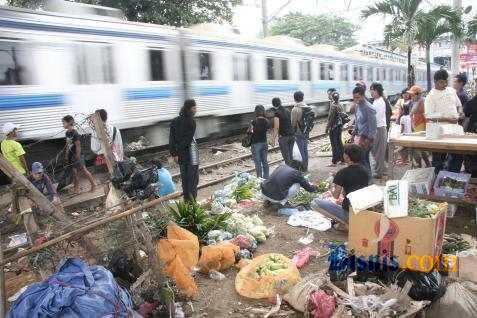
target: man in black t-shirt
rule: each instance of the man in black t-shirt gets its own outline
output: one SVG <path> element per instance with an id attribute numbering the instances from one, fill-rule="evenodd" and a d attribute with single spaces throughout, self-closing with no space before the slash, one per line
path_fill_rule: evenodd
<path id="1" fill-rule="evenodd" d="M 294 132 L 291 125 L 291 116 L 290 112 L 282 106 L 280 98 L 276 97 L 272 99 L 272 103 L 275 117 L 273 123 L 272 145 L 275 146 L 276 140 L 278 136 L 278 141 L 283 158 L 286 164 L 290 166 L 292 159 L 292 154 L 294 139 Z"/>
<path id="2" fill-rule="evenodd" d="M 370 177 L 368 171 L 360 164 L 362 157 L 362 150 L 360 146 L 353 144 L 345 145 L 344 152 L 344 158 L 348 166 L 338 171 L 334 178 L 333 183 L 332 195 L 335 199 L 339 199 L 340 195 L 344 196 L 342 207 L 328 200 L 319 200 L 315 207 L 321 213 L 344 224 L 348 225 L 350 203 L 346 195 L 352 192 L 368 186 Z"/>

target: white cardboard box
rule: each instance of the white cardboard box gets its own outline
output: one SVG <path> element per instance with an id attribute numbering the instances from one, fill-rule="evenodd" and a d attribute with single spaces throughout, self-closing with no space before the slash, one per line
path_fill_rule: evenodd
<path id="1" fill-rule="evenodd" d="M 400 179 L 408 181 L 409 187 L 409 192 L 416 194 L 430 194 L 432 189 L 435 177 L 435 170 L 434 166 L 429 168 L 423 168 L 411 170 L 406 171 L 405 175 Z"/>

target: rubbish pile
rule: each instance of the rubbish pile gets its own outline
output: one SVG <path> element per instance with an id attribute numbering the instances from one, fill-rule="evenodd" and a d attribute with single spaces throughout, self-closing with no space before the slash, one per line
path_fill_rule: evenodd
<path id="1" fill-rule="evenodd" d="M 128 152 L 132 152 L 141 150 L 145 149 L 152 144 L 151 143 L 145 136 L 140 136 L 137 141 L 133 141 L 129 143 L 126 145 L 126 149 Z"/>

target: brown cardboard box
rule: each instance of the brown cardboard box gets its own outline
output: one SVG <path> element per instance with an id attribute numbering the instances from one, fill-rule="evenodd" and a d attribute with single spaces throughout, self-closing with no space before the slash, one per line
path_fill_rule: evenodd
<path id="1" fill-rule="evenodd" d="M 477 255 L 455 256 L 457 255 L 445 255 L 442 257 L 453 261 L 449 261 L 449 265 L 448 274 L 450 278 L 462 280 L 467 281 L 471 281 L 477 284 Z"/>
<path id="2" fill-rule="evenodd" d="M 363 257 L 366 261 L 370 257 L 379 256 L 383 264 L 382 259 L 386 259 L 387 264 L 390 264 L 390 260 L 395 260 L 400 268 L 418 271 L 427 272 L 433 269 L 435 264 L 439 264 L 439 257 L 441 253 L 446 222 L 446 209 L 430 218 L 406 217 L 388 219 L 390 223 L 387 231 L 382 240 L 378 242 L 381 226 L 385 227 L 384 223 L 382 224 L 381 218 L 386 218 L 383 214 L 370 211 L 363 211 L 356 214 L 350 212 L 348 243 L 348 249 L 358 257 Z"/>

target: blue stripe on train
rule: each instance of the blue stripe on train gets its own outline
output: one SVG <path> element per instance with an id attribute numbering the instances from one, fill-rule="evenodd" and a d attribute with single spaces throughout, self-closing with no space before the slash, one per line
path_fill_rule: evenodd
<path id="1" fill-rule="evenodd" d="M 221 95 L 225 95 L 230 94 L 231 90 L 231 86 L 211 86 L 205 87 L 196 87 L 195 89 L 199 96 L 208 96 Z"/>
<path id="2" fill-rule="evenodd" d="M 21 109 L 30 108 L 49 107 L 53 107 L 65 105 L 65 96 L 61 94 L 43 94 L 39 95 L 0 95 L 0 111 Z"/>
<path id="3" fill-rule="evenodd" d="M 175 96 L 173 88 L 163 87 L 161 88 L 143 88 L 126 90 L 123 95 L 125 100 L 129 101 L 138 100 L 162 99 L 170 98 Z"/>
<path id="4" fill-rule="evenodd" d="M 257 93 L 263 93 L 282 92 L 287 92 L 300 90 L 298 85 L 282 84 L 258 84 L 254 86 L 254 91 Z"/>

